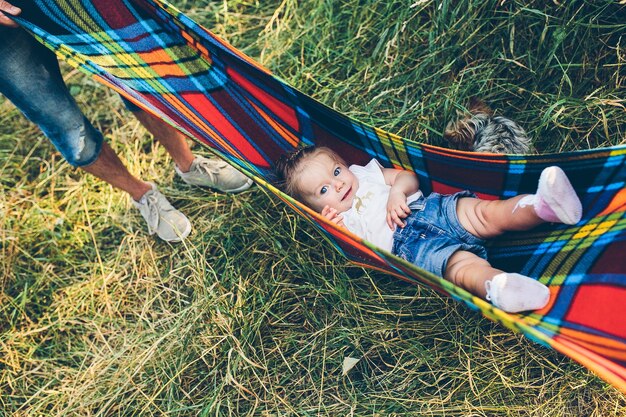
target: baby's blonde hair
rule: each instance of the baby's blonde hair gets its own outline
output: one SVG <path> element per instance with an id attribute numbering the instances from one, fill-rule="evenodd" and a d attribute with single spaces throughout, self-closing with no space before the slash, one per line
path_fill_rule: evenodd
<path id="1" fill-rule="evenodd" d="M 302 172 L 303 164 L 307 160 L 320 154 L 325 154 L 335 161 L 344 165 L 346 165 L 344 160 L 334 151 L 327 147 L 308 146 L 295 150 L 284 155 L 279 158 L 274 165 L 274 170 L 278 179 L 277 186 L 283 191 L 293 197 L 308 205 L 308 203 L 302 194 L 302 190 L 298 189 L 298 181 L 299 177 Z"/>

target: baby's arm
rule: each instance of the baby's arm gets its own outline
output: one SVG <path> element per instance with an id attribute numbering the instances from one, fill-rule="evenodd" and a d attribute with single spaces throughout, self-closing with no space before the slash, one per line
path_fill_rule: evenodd
<path id="1" fill-rule="evenodd" d="M 345 227 L 344 223 L 343 222 L 343 215 L 339 214 L 337 210 L 333 208 L 330 208 L 330 206 L 326 205 L 323 209 L 321 213 L 325 218 L 341 227 Z"/>
<path id="2" fill-rule="evenodd" d="M 387 204 L 387 223 L 393 231 L 395 224 L 403 228 L 405 224 L 403 219 L 407 217 L 411 211 L 407 204 L 407 197 L 412 194 L 418 191 L 419 187 L 419 182 L 417 176 L 412 172 L 404 170 L 400 170 L 387 168 L 383 168 L 382 170 L 385 181 L 391 188 Z"/>

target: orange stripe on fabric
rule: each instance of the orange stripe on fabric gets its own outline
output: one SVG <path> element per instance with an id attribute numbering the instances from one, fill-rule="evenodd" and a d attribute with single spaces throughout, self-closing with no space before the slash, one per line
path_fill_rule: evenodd
<path id="1" fill-rule="evenodd" d="M 227 73 L 236 83 L 262 103 L 282 121 L 292 128 L 295 132 L 299 130 L 299 124 L 295 110 L 290 107 L 275 97 L 269 94 L 248 80 L 240 74 L 228 67 Z"/>
<path id="2" fill-rule="evenodd" d="M 150 53 L 140 53 L 136 54 L 144 61 L 144 63 L 149 65 L 151 69 L 161 76 L 186 76 L 186 73 L 173 61 L 171 57 L 162 50 L 158 50 Z"/>
<path id="3" fill-rule="evenodd" d="M 209 52 L 208 49 L 199 43 L 186 32 L 182 31 L 180 32 L 183 37 L 189 44 L 192 48 L 200 52 L 201 57 L 205 60 L 211 65 L 213 61 Z"/>
<path id="4" fill-rule="evenodd" d="M 567 340 L 567 339 L 556 336 L 550 344 L 554 348 L 570 357 L 591 370 L 606 381 L 611 384 L 626 394 L 626 370 L 620 366 L 589 350 Z"/>
<path id="5" fill-rule="evenodd" d="M 607 215 L 615 212 L 622 211 L 626 211 L 626 187 L 617 192 L 612 200 L 609 204 L 599 215 Z"/>
<path id="6" fill-rule="evenodd" d="M 572 339 L 579 340 L 588 344 L 592 344 L 598 346 L 602 346 L 620 350 L 626 355 L 626 343 L 614 340 L 614 339 L 592 334 L 578 330 L 565 328 L 561 328 L 558 332 L 562 335 Z"/>
<path id="7" fill-rule="evenodd" d="M 426 145 L 422 145 L 425 153 L 428 153 L 448 157 L 452 157 L 456 159 L 461 160 L 473 161 L 492 164 L 507 164 L 511 161 L 502 158 L 494 159 L 488 159 L 476 157 L 475 155 L 497 155 L 495 154 L 479 154 L 471 152 L 450 150 L 451 149 L 442 148 Z M 521 163 L 524 161 L 515 161 L 515 163 Z"/>
<path id="8" fill-rule="evenodd" d="M 171 76 L 182 77 L 187 76 L 180 68 L 180 67 L 176 65 L 166 64 L 151 64 L 150 67 L 154 72 L 158 74 L 159 77 L 166 77 Z"/>
<path id="9" fill-rule="evenodd" d="M 268 167 L 268 163 L 265 159 L 251 143 L 242 135 L 237 127 L 232 124 L 228 118 L 224 116 L 205 95 L 197 93 L 186 93 L 181 96 L 190 103 L 191 107 L 201 111 L 203 116 L 211 121 L 213 125 L 223 137 L 227 138 L 231 144 L 226 146 L 231 150 L 228 152 L 236 155 L 245 155 L 250 162 L 255 165 L 264 167 Z M 237 147 L 234 150 L 233 146 Z"/>
<path id="10" fill-rule="evenodd" d="M 297 147 L 299 142 L 299 138 L 284 128 L 281 124 L 277 123 L 273 118 L 252 102 L 248 100 L 248 101 L 273 129 L 290 144 L 295 147 Z"/>
<path id="11" fill-rule="evenodd" d="M 178 111 L 186 115 L 186 117 L 193 120 L 195 125 L 201 127 L 201 131 L 207 134 L 220 146 L 224 149 L 226 153 L 239 157 L 241 157 L 242 154 L 228 142 L 224 140 L 208 125 L 198 116 L 186 106 L 174 95 L 167 95 L 173 99 L 167 101 L 176 107 Z M 212 112 L 216 114 L 209 114 L 203 113 L 203 116 L 207 119 L 214 117 L 220 119 L 224 117 L 215 107 L 211 106 L 208 113 Z M 191 94 L 182 94 L 187 101 L 191 96 L 204 98 L 204 102 L 208 102 L 208 99 L 203 95 L 199 93 L 195 93 Z M 202 107 L 196 107 L 193 103 L 191 107 L 197 110 L 204 108 Z M 230 136 L 226 136 L 230 140 Z M 198 139 L 203 139 L 199 137 Z"/>
<path id="12" fill-rule="evenodd" d="M 237 150 L 233 148 L 213 131 L 209 126 L 205 124 L 194 114 L 186 109 L 175 95 L 163 95 L 163 97 L 169 97 L 168 102 L 178 109 L 182 113 L 186 113 L 186 117 L 190 119 L 194 119 L 196 124 L 203 126 L 203 132 L 208 134 L 218 145 L 225 149 L 227 153 L 238 156 Z M 106 79 L 100 76 L 94 74 L 94 79 L 111 88 L 148 113 L 162 120 L 164 115 L 147 106 L 142 102 L 132 97 L 126 95 L 125 91 L 120 88 Z M 182 127 L 187 135 L 190 135 L 195 138 L 214 147 L 214 144 L 209 143 L 201 137 L 197 137 L 190 132 L 183 126 Z"/>

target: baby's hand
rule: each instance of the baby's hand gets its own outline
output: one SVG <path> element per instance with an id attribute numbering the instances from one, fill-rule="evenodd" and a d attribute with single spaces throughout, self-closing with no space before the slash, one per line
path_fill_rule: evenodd
<path id="1" fill-rule="evenodd" d="M 387 218 L 386 216 L 387 223 L 391 230 L 394 230 L 395 226 L 405 227 L 406 223 L 402 220 L 405 218 L 411 213 L 411 209 L 408 206 L 406 199 L 406 195 L 402 192 L 394 192 L 393 189 L 389 196 L 387 204 Z"/>
<path id="2" fill-rule="evenodd" d="M 343 217 L 340 213 L 339 215 L 337 210 L 326 205 L 323 209 L 321 213 L 325 218 L 341 227 L 345 227 L 344 223 L 343 222 Z"/>

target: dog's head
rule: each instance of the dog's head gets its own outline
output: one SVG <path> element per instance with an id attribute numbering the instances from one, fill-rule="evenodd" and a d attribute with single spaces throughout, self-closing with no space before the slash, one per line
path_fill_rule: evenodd
<path id="1" fill-rule="evenodd" d="M 508 154 L 525 154 L 530 152 L 531 141 L 522 127 L 510 119 L 500 116 L 494 116 L 492 110 L 480 100 L 474 98 L 469 102 L 468 111 L 460 114 L 460 118 L 456 121 L 448 123 L 444 133 L 444 137 L 451 148 L 469 151 Z"/>
<path id="2" fill-rule="evenodd" d="M 474 145 L 476 134 L 488 121 L 494 112 L 483 102 L 479 98 L 471 98 L 466 112 L 457 112 L 459 118 L 455 121 L 449 121 L 444 132 L 444 138 L 448 143 L 451 148 L 456 149 L 470 151 L 474 150 Z"/>

